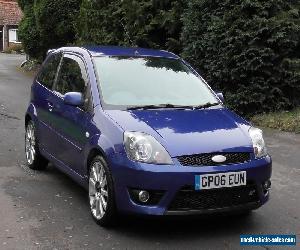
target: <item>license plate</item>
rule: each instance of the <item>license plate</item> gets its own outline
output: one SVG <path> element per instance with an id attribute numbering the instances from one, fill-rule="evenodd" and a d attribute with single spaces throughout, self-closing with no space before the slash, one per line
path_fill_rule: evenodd
<path id="1" fill-rule="evenodd" d="M 211 189 L 227 187 L 241 186 L 246 185 L 246 171 L 242 171 L 238 172 L 230 172 L 213 174 L 197 175 L 195 177 L 195 190 L 200 190 Z"/>

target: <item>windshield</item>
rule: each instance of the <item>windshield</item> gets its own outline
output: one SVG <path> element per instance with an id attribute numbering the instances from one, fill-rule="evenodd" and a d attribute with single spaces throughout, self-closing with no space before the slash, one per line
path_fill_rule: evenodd
<path id="1" fill-rule="evenodd" d="M 94 57 L 97 74 L 98 74 L 102 99 L 104 105 L 115 106 L 123 106 L 127 107 L 156 105 L 199 106 L 218 102 L 212 92 L 202 80 L 198 77 L 180 60 L 176 59 L 153 57 Z"/>

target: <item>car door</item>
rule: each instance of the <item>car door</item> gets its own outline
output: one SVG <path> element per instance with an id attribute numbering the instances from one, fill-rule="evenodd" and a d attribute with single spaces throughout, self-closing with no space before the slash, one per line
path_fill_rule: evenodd
<path id="1" fill-rule="evenodd" d="M 62 57 L 62 53 L 55 53 L 48 56 L 41 69 L 32 87 L 33 88 L 32 95 L 32 99 L 36 108 L 37 117 L 38 122 L 36 125 L 38 129 L 38 140 L 40 148 L 50 154 L 54 153 L 53 152 L 53 146 L 52 140 L 54 133 L 52 126 L 53 118 L 51 102 L 49 101 L 53 96 L 52 88 L 54 84 L 57 74 L 59 65 Z"/>
<path id="2" fill-rule="evenodd" d="M 88 126 L 92 118 L 91 105 L 91 98 L 89 82 L 84 60 L 79 56 L 71 54 L 64 54 L 58 74 L 56 82 L 53 89 L 54 95 L 52 100 L 54 117 L 53 126 L 56 133 L 54 141 L 57 146 L 55 150 L 55 157 L 69 167 L 79 174 L 84 173 L 82 168 L 84 161 L 83 150 L 88 140 L 89 135 Z M 69 92 L 81 92 L 86 103 L 81 107 L 76 107 L 64 103 L 64 94 Z"/>

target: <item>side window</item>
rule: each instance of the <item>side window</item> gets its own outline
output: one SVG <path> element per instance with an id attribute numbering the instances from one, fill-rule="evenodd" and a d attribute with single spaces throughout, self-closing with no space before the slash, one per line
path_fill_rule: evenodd
<path id="1" fill-rule="evenodd" d="M 85 94 L 85 90 L 87 85 L 87 80 L 86 71 L 83 63 L 82 60 L 77 57 L 69 55 L 64 55 L 60 70 L 58 76 L 55 88 L 54 90 L 59 93 L 63 95 L 68 92 L 79 92 L 83 94 Z"/>
<path id="2" fill-rule="evenodd" d="M 57 53 L 59 54 L 54 54 L 49 57 L 43 66 L 40 73 L 37 78 L 37 81 L 44 86 L 50 89 L 52 88 L 55 78 L 57 71 L 61 58 L 61 53 Z"/>

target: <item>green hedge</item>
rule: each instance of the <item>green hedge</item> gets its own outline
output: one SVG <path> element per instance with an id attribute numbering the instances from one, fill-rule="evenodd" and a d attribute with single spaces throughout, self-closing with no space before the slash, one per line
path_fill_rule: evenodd
<path id="1" fill-rule="evenodd" d="M 46 49 L 58 47 L 72 43 L 80 44 L 90 44 L 136 46 L 165 49 L 179 54 L 196 68 L 214 89 L 223 91 L 229 106 L 243 114 L 249 115 L 261 112 L 267 112 L 279 109 L 290 109 L 300 104 L 300 25 L 299 0 L 214 0 L 110 0 L 70 0 L 66 1 L 50 0 L 19 0 L 25 14 L 24 18 L 21 24 L 20 35 L 27 53 L 34 57 L 44 57 Z"/>
<path id="2" fill-rule="evenodd" d="M 51 48 L 55 48 L 74 43 L 76 39 L 75 20 L 78 15 L 81 2 L 81 0 L 68 0 L 64 1 L 58 0 L 19 0 L 19 4 L 25 14 L 20 24 L 19 36 L 24 45 L 25 51 L 32 57 L 41 60 L 45 57 L 47 50 Z"/>
<path id="3" fill-rule="evenodd" d="M 106 0 L 96 1 L 83 0 L 81 7 L 79 21 L 77 27 L 78 37 L 81 44 L 95 44 L 116 45 L 135 46 L 167 49 L 179 53 L 182 49 L 180 38 L 182 23 L 180 19 L 184 6 L 184 1 L 166 0 L 143 0 L 139 1 L 133 0 L 116 0 L 110 1 Z"/>
<path id="4" fill-rule="evenodd" d="M 183 48 L 183 56 L 196 67 L 214 88 L 223 91 L 230 106 L 241 113 L 246 114 L 252 114 L 260 112 L 266 112 L 279 109 L 288 109 L 300 105 L 300 35 L 299 8 L 294 4 L 298 1 L 278 0 L 265 1 L 261 0 L 190 0 L 183 16 L 184 25 L 182 34 Z"/>
<path id="5" fill-rule="evenodd" d="M 36 58 L 40 58 L 42 47 L 40 43 L 40 37 L 39 32 L 37 28 L 35 16 L 33 10 L 33 0 L 23 0 L 18 2 L 21 7 L 24 15 L 22 20 L 18 28 L 18 34 L 19 38 L 22 42 L 23 46 L 25 52 L 32 57 Z"/>

